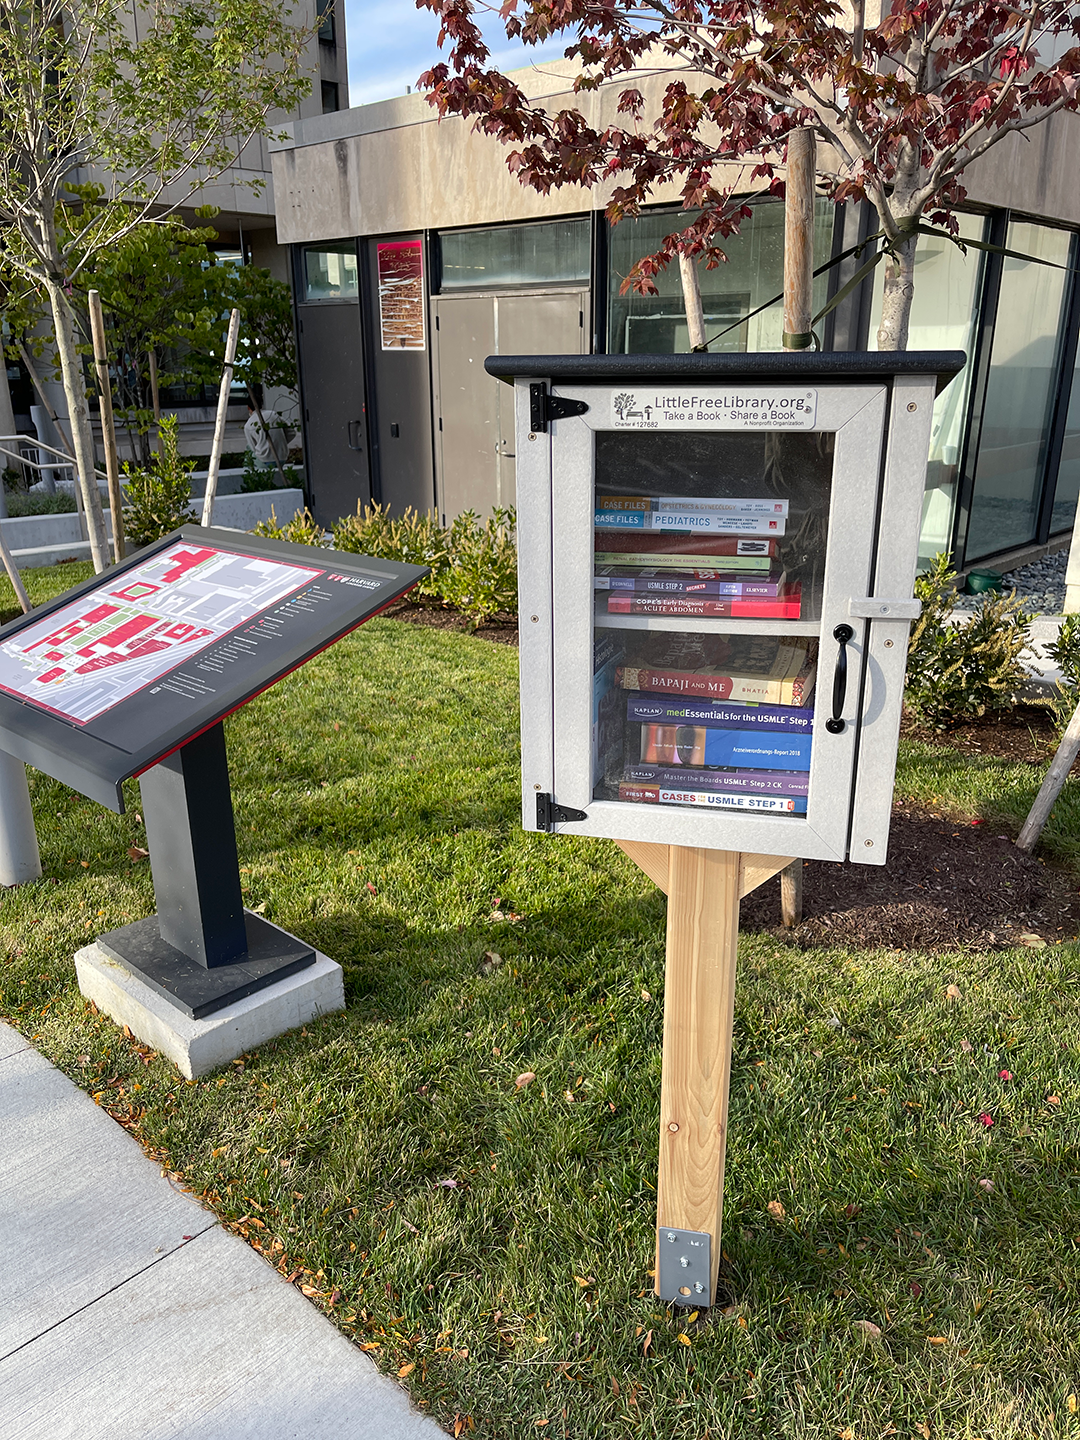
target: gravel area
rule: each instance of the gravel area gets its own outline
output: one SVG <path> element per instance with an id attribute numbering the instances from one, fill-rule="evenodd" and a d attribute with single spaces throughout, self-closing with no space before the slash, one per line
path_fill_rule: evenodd
<path id="1" fill-rule="evenodd" d="M 1065 577 L 1068 560 L 1067 548 L 1004 574 L 1004 592 L 1015 590 L 1024 607 L 1029 613 L 1055 616 L 1062 614 L 1065 592 Z M 979 602 L 980 596 L 957 594 L 955 608 L 962 611 L 973 610 Z"/>

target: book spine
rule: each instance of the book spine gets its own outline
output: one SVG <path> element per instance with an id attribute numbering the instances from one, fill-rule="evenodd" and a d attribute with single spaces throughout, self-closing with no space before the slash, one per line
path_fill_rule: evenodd
<path id="1" fill-rule="evenodd" d="M 700 789 L 770 794 L 792 797 L 804 796 L 808 793 L 809 779 L 807 772 L 763 771 L 700 771 L 693 774 L 693 787 Z M 648 764 L 627 765 L 624 775 L 625 781 L 643 784 L 676 786 L 687 784 L 687 772 Z"/>
<path id="2" fill-rule="evenodd" d="M 621 782 L 619 786 L 619 799 L 633 803 L 690 804 L 713 807 L 776 813 L 805 814 L 807 809 L 806 798 L 755 795 L 727 794 L 722 792 L 644 785 Z"/>
<path id="3" fill-rule="evenodd" d="M 595 553 L 595 562 L 600 565 L 626 564 L 628 560 L 650 568 L 673 569 L 685 569 L 687 565 L 707 567 L 715 562 L 717 556 L 704 553 L 698 554 L 666 554 L 658 552 L 644 553 L 598 550 Z M 723 563 L 725 571 L 753 574 L 766 574 L 772 566 L 770 555 L 764 555 L 724 556 Z"/>
<path id="4" fill-rule="evenodd" d="M 683 700 L 669 700 L 633 694 L 626 699 L 626 719 L 633 723 L 704 726 L 708 728 L 784 731 L 807 734 L 812 732 L 814 712 L 810 707 L 729 704 L 722 702 Z"/>
<path id="5" fill-rule="evenodd" d="M 630 531 L 621 531 L 614 533 L 604 533 L 602 539 L 606 546 L 623 554 L 629 554 L 641 551 L 669 555 L 700 551 L 710 556 L 762 556 L 775 557 L 778 552 L 777 541 L 765 538 L 718 535 L 697 537 L 668 534 L 661 537 L 652 534 Z M 715 565 L 715 559 L 711 558 L 707 563 Z"/>
<path id="6" fill-rule="evenodd" d="M 786 519 L 782 517 L 712 514 L 687 511 L 639 511 L 595 509 L 594 522 L 597 529 L 623 529 L 647 532 L 679 531 L 690 533 L 748 536 L 764 535 L 781 536 L 785 533 Z"/>
<path id="7" fill-rule="evenodd" d="M 799 619 L 801 612 L 801 598 L 789 599 L 758 599 L 750 600 L 688 596 L 641 596 L 618 592 L 609 594 L 607 608 L 609 613 L 640 615 L 658 615 L 712 618 L 736 618 Z"/>
<path id="8" fill-rule="evenodd" d="M 812 693 L 813 668 L 792 680 L 776 680 L 760 676 L 732 676 L 715 673 L 623 666 L 617 672 L 618 682 L 623 688 L 661 694 L 671 694 L 748 703 L 803 705 Z"/>
<path id="9" fill-rule="evenodd" d="M 809 770 L 812 737 L 807 734 L 770 734 L 766 732 L 716 729 L 699 726 L 650 724 L 641 726 L 640 761 L 666 766 L 755 768 L 753 769 Z"/>
<path id="10" fill-rule="evenodd" d="M 737 599 L 776 599 L 781 597 L 783 581 L 756 581 L 708 579 L 697 579 L 692 576 L 678 577 L 607 576 L 598 574 L 594 578 L 594 589 L 643 594 L 725 596 Z"/>
<path id="11" fill-rule="evenodd" d="M 764 498 L 736 499 L 703 499 L 692 497 L 597 497 L 596 503 L 597 509 L 639 512 L 677 511 L 692 513 L 708 513 L 760 517 L 764 516 L 787 517 L 789 509 L 789 501 Z"/>

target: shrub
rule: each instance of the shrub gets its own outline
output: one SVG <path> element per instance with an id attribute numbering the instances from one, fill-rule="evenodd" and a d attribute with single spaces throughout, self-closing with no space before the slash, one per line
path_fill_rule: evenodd
<path id="1" fill-rule="evenodd" d="M 243 474 L 240 487 L 242 493 L 262 492 L 283 487 L 277 469 L 264 469 L 257 463 L 253 450 L 244 451 Z M 285 463 L 281 468 L 285 488 L 301 488 L 298 472 L 294 466 Z"/>
<path id="2" fill-rule="evenodd" d="M 448 535 L 431 512 L 422 514 L 408 507 L 400 517 L 392 517 L 386 508 L 378 504 L 358 505 L 357 514 L 340 519 L 332 529 L 336 549 L 406 563 L 428 566 L 432 573 L 417 589 L 426 598 L 441 598 L 439 578 L 449 562 Z"/>
<path id="3" fill-rule="evenodd" d="M 1047 653 L 1061 671 L 1061 680 L 1057 683 L 1051 705 L 1056 727 L 1060 735 L 1064 732 L 1080 700 L 1080 614 L 1069 614 L 1064 617 L 1057 640 L 1046 646 Z"/>
<path id="4" fill-rule="evenodd" d="M 1011 706 L 1027 674 L 1019 659 L 1028 644 L 1027 627 L 1031 620 L 1014 596 L 987 592 L 968 620 L 945 620 L 954 603 L 956 575 L 946 554 L 937 554 L 930 569 L 915 580 L 915 595 L 923 602 L 923 612 L 910 632 L 905 701 L 920 723 L 942 731 L 989 712 Z"/>
<path id="5" fill-rule="evenodd" d="M 283 525 L 277 521 L 276 512 L 272 506 L 270 519 L 257 523 L 252 533 L 267 538 L 315 547 L 326 547 L 331 543 L 308 509 L 297 512 L 292 518 Z"/>
<path id="6" fill-rule="evenodd" d="M 468 617 L 474 628 L 495 613 L 513 613 L 517 606 L 517 563 L 515 537 L 515 518 L 513 510 L 496 508 L 489 519 L 481 525 L 473 511 L 466 511 L 457 517 L 450 528 L 448 540 L 449 562 L 439 577 L 439 592 L 443 601 Z"/>
<path id="7" fill-rule="evenodd" d="M 38 515 L 72 513 L 78 509 L 74 496 L 61 492 L 50 494 L 44 493 L 40 494 L 14 493 L 9 492 L 6 497 L 7 513 L 10 518 Z"/>
<path id="8" fill-rule="evenodd" d="M 125 498 L 123 516 L 126 541 L 134 548 L 143 548 L 196 518 L 192 506 L 190 490 L 194 462 L 180 457 L 178 446 L 178 416 L 165 417 L 160 423 L 161 453 L 152 453 L 147 467 L 133 468 L 125 462 Z"/>

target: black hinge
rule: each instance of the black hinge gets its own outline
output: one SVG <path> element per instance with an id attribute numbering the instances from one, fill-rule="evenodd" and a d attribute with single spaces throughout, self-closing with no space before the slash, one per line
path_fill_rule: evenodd
<path id="1" fill-rule="evenodd" d="M 587 412 L 589 408 L 587 403 L 550 394 L 543 382 L 530 383 L 530 427 L 533 432 L 543 433 L 547 431 L 549 421 L 581 415 Z"/>
<path id="2" fill-rule="evenodd" d="M 557 804 L 549 793 L 537 793 L 536 798 L 536 806 L 537 830 L 551 833 L 556 823 L 577 822 L 584 821 L 588 818 L 586 812 Z"/>

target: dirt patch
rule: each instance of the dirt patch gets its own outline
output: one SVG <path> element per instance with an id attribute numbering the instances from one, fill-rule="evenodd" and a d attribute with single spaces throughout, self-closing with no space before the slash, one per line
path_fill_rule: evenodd
<path id="1" fill-rule="evenodd" d="M 905 716 L 901 731 L 904 738 L 932 745 L 946 746 L 964 753 L 1043 765 L 1053 756 L 1057 743 L 1054 727 L 1047 708 L 1035 705 L 1018 705 L 1012 709 L 973 720 L 951 731 L 939 732 L 921 728 L 909 716 Z"/>
<path id="2" fill-rule="evenodd" d="M 469 621 L 459 613 L 440 605 L 413 601 L 406 599 L 386 609 L 383 614 L 387 617 L 458 633 L 472 633 L 478 638 L 515 647 L 518 643 L 517 617 L 496 615 L 473 630 Z"/>
<path id="3" fill-rule="evenodd" d="M 1051 942 L 1074 939 L 1080 929 L 1080 896 L 1076 879 L 1067 872 L 1022 855 L 994 825 L 954 823 L 913 806 L 900 805 L 895 809 L 890 834 L 888 863 L 883 867 L 807 861 L 803 872 L 803 923 L 793 931 L 781 931 L 778 877 L 747 896 L 742 903 L 740 925 L 743 930 L 769 930 L 789 936 L 796 943 L 809 946 L 825 941 L 895 949 L 939 950 L 957 948 L 988 950 L 1021 943 L 1022 935 L 1037 936 Z"/>

